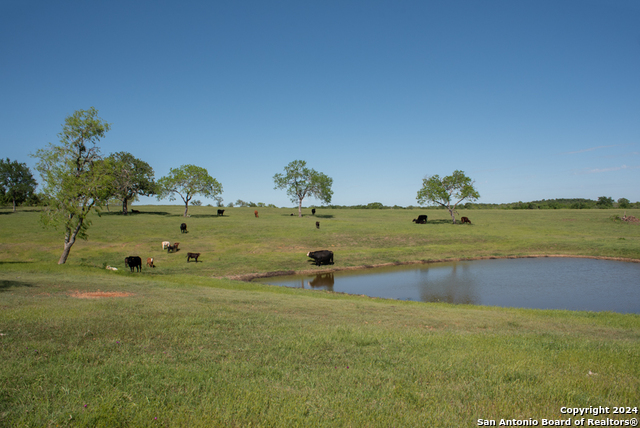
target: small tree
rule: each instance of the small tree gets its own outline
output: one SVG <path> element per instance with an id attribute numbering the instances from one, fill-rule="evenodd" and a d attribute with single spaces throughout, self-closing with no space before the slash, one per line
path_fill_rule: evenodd
<path id="1" fill-rule="evenodd" d="M 417 193 L 417 200 L 419 204 L 437 204 L 447 209 L 451 216 L 454 225 L 456 222 L 455 217 L 457 205 L 464 200 L 474 201 L 479 199 L 480 195 L 474 187 L 474 182 L 461 171 L 457 170 L 451 175 L 441 178 L 437 174 L 423 179 L 423 187 Z"/>
<path id="2" fill-rule="evenodd" d="M 333 179 L 324 174 L 311 169 L 306 168 L 306 161 L 295 160 L 288 164 L 285 168 L 284 174 L 275 174 L 273 178 L 275 185 L 274 189 L 286 189 L 291 201 L 298 204 L 299 217 L 302 217 L 302 202 L 305 197 L 312 196 L 322 201 L 323 203 L 330 204 L 333 192 L 331 189 Z"/>
<path id="3" fill-rule="evenodd" d="M 97 143 L 110 130 L 110 125 L 97 116 L 97 110 L 92 107 L 88 110 L 79 110 L 65 119 L 62 132 L 58 134 L 61 144 L 57 146 L 50 144 L 48 148 L 38 150 L 34 156 L 39 159 L 37 167 L 44 182 L 43 194 L 45 198 L 45 207 L 41 221 L 47 226 L 64 227 L 64 248 L 58 264 L 64 264 L 77 237 L 87 239 L 86 231 L 90 225 L 88 215 L 94 209 L 99 210 L 113 194 L 113 163 L 102 159 Z"/>
<path id="4" fill-rule="evenodd" d="M 206 169 L 193 165 L 184 165 L 176 169 L 170 169 L 170 173 L 166 176 L 158 180 L 158 200 L 168 197 L 172 201 L 176 199 L 174 194 L 178 194 L 182 199 L 185 205 L 184 217 L 188 215 L 188 205 L 190 200 L 197 194 L 216 199 L 220 204 L 222 200 L 218 195 L 223 191 L 220 183 L 209 175 Z"/>
<path id="5" fill-rule="evenodd" d="M 604 209 L 611 208 L 613 207 L 614 200 L 611 197 L 601 196 L 596 203 L 596 207 Z"/>
<path id="6" fill-rule="evenodd" d="M 115 163 L 114 174 L 114 191 L 115 195 L 122 203 L 123 214 L 127 216 L 128 210 L 128 203 L 138 200 L 138 196 L 150 196 L 156 194 L 156 185 L 154 179 L 154 172 L 151 166 L 147 163 L 126 152 L 119 152 L 108 156 Z"/>
<path id="7" fill-rule="evenodd" d="M 25 163 L 19 163 L 16 161 L 11 162 L 9 158 L 5 160 L 0 159 L 0 190 L 5 200 L 12 201 L 13 207 L 13 212 L 16 212 L 16 208 L 17 204 L 23 203 L 34 196 L 35 190 L 37 183 L 33 177 L 31 172 Z"/>

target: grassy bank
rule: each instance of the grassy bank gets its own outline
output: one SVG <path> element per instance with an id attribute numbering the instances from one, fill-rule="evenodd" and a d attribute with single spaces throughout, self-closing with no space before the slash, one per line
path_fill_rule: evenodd
<path id="1" fill-rule="evenodd" d="M 612 211 L 526 212 L 466 211 L 474 226 L 450 226 L 444 212 L 428 211 L 430 225 L 411 224 L 419 211 L 319 210 L 317 217 L 294 218 L 287 210 L 260 209 L 260 219 L 253 218 L 253 209 L 233 209 L 218 219 L 211 208 L 192 209 L 188 234 L 180 234 L 179 207 L 141 207 L 142 215 L 127 217 L 108 215 L 94 219 L 89 241 L 75 245 L 66 266 L 55 265 L 62 247 L 60 236 L 37 226 L 37 211 L 0 215 L 0 359 L 0 426 L 427 426 L 448 427 L 477 426 L 477 419 L 567 419 L 560 407 L 636 406 L 640 404 L 640 315 L 511 309 L 383 300 L 209 278 L 261 271 L 310 269 L 303 254 L 310 249 L 330 248 L 336 252 L 336 265 L 352 266 L 422 259 L 488 255 L 567 254 L 640 258 L 640 227 L 611 222 Z M 122 270 L 124 256 L 156 257 L 158 267 L 134 274 Z M 160 250 L 162 240 L 181 241 L 182 252 L 167 254 Z M 186 263 L 185 251 L 203 252 L 202 263 Z M 107 263 L 121 268 L 117 273 L 102 269 Z"/>

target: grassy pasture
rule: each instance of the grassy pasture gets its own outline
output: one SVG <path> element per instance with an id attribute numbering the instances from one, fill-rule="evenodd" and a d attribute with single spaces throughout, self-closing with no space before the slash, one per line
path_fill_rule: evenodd
<path id="1" fill-rule="evenodd" d="M 514 309 L 382 300 L 241 282 L 217 277 L 269 271 L 318 269 L 306 262 L 306 251 L 327 248 L 336 252 L 336 267 L 463 257 L 553 254 L 640 258 L 640 226 L 611 222 L 614 210 L 507 211 L 477 210 L 462 212 L 475 224 L 452 226 L 443 211 L 427 210 L 429 225 L 416 225 L 411 222 L 422 210 L 318 210 L 318 216 L 290 217 L 294 210 L 259 208 L 260 218 L 253 218 L 253 208 L 228 208 L 220 219 L 211 207 L 191 207 L 191 218 L 182 219 L 179 206 L 144 206 L 140 215 L 124 217 L 112 213 L 93 218 L 89 241 L 76 243 L 65 266 L 56 265 L 62 246 L 61 234 L 38 226 L 38 211 L 0 212 L 0 426 L 125 426 L 412 426 L 454 427 L 477 426 L 477 419 L 565 419 L 560 407 L 640 406 L 640 315 Z M 133 274 L 124 269 L 123 258 L 129 255 L 156 258 L 157 268 Z M 162 240 L 182 242 L 176 255 L 160 251 Z M 202 252 L 201 263 L 186 263 L 186 251 Z M 186 221 L 190 233 L 180 235 L 179 224 Z M 99 291 L 105 293 L 103 298 L 83 298 Z M 102 269 L 107 264 L 120 268 L 117 273 Z M 640 217 L 637 209 L 626 213 Z"/>
<path id="2" fill-rule="evenodd" d="M 102 268 L 107 265 L 124 269 L 124 258 L 129 255 L 154 258 L 158 267 L 154 270 L 143 268 L 143 275 L 156 275 L 184 273 L 207 276 L 225 276 L 274 271 L 305 270 L 311 268 L 305 253 L 312 250 L 329 249 L 335 252 L 336 267 L 344 267 L 453 258 L 545 254 L 560 254 L 616 257 L 640 259 L 640 227 L 609 220 L 618 210 L 461 210 L 460 215 L 469 217 L 474 225 L 452 225 L 445 210 L 341 210 L 319 209 L 316 216 L 292 217 L 293 209 L 259 208 L 259 218 L 254 218 L 254 208 L 225 208 L 225 216 L 217 217 L 215 207 L 190 207 L 191 217 L 184 219 L 181 206 L 141 206 L 141 214 L 124 217 L 116 213 L 104 213 L 101 217 L 93 216 L 88 241 L 78 241 L 71 250 L 68 265 Z M 58 232 L 40 227 L 38 210 L 25 210 L 14 215 L 8 209 L 0 211 L 0 261 L 43 262 L 47 264 L 57 262 L 62 250 L 62 235 Z M 180 251 L 171 255 L 161 249 L 161 241 L 180 242 Z M 202 253 L 201 263 L 186 263 L 187 251 Z M 425 225 L 416 225 L 410 221 L 421 213 L 427 213 L 430 221 Z M 187 222 L 189 233 L 181 234 L 179 227 L 182 222 Z M 640 217 L 640 210 L 627 210 L 627 214 Z M 315 228 L 315 221 L 320 221 L 320 229 Z"/>

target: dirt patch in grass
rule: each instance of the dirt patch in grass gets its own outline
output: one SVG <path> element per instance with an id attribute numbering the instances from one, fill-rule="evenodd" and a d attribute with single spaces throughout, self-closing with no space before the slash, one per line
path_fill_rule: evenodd
<path id="1" fill-rule="evenodd" d="M 103 292 L 99 291 L 93 292 L 83 292 L 75 291 L 71 296 L 76 298 L 91 299 L 105 298 L 116 297 L 130 297 L 135 295 L 133 293 L 121 292 Z"/>

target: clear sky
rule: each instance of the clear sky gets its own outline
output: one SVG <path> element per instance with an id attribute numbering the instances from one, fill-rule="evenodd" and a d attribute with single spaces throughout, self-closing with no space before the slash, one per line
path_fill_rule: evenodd
<path id="1" fill-rule="evenodd" d="M 0 157 L 27 163 L 36 174 L 33 152 L 57 141 L 65 118 L 80 109 L 95 107 L 112 128 L 100 145 L 105 155 L 124 150 L 151 164 L 158 179 L 174 167 L 189 163 L 206 168 L 223 186 L 224 205 L 237 199 L 293 207 L 283 190 L 274 190 L 273 176 L 296 158 L 333 178 L 333 204 L 350 205 L 380 202 L 386 205 L 414 205 L 425 175 L 448 175 L 458 168 L 474 179 L 483 203 L 495 203 L 560 198 L 626 197 L 633 202 L 640 199 L 640 2 L 635 0 L 472 0 L 434 1 L 266 0 L 148 1 L 124 0 L 0 0 Z M 155 199 L 143 198 L 142 203 L 160 203 Z M 320 204 L 312 198 L 303 204 Z M 214 201 L 196 196 L 206 204 Z"/>

